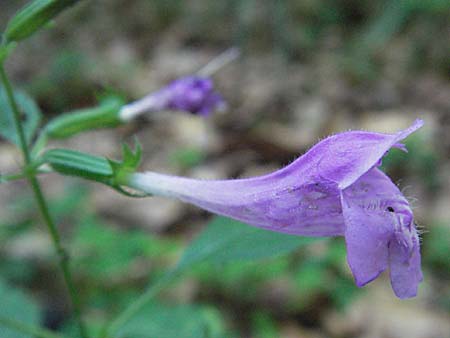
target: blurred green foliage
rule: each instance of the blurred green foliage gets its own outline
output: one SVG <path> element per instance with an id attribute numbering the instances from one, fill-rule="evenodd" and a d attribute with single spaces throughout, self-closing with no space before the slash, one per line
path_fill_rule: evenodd
<path id="1" fill-rule="evenodd" d="M 178 149 L 171 154 L 170 159 L 171 162 L 174 167 L 178 167 L 182 169 L 188 169 L 200 164 L 204 160 L 205 156 L 204 152 L 200 149 L 193 148 L 192 146 L 188 148 L 184 148 Z"/>
<path id="2" fill-rule="evenodd" d="M 315 238 L 292 236 L 285 234 L 272 232 L 249 226 L 240 222 L 223 217 L 216 217 L 201 234 L 184 252 L 182 257 L 177 265 L 176 269 L 183 270 L 201 262 L 206 261 L 210 264 L 221 264 L 245 260 L 255 260 L 274 257 L 288 253 L 302 246 L 310 243 L 316 240 Z"/>
<path id="3" fill-rule="evenodd" d="M 140 230 L 129 230 L 117 229 L 110 225 L 105 224 L 99 219 L 93 216 L 89 216 L 80 222 L 73 235 L 71 245 L 73 251 L 78 253 L 74 258 L 73 264 L 77 266 L 79 272 L 85 274 L 90 280 L 97 280 L 101 283 L 106 283 L 115 279 L 122 278 L 124 274 L 128 276 L 132 275 L 132 270 L 135 265 L 139 263 L 139 260 L 144 262 L 142 268 L 148 267 L 148 263 L 153 259 L 166 260 L 170 261 L 170 257 L 180 246 L 173 240 L 159 239 L 151 235 Z"/>
<path id="4" fill-rule="evenodd" d="M 219 313 L 214 309 L 209 307 L 192 305 L 187 305 L 169 306 L 155 303 L 147 306 L 136 316 L 134 317 L 118 332 L 117 337 L 122 338 L 144 338 L 149 337 L 168 338 L 179 337 L 194 338 L 225 337 L 225 331 L 223 322 Z"/>
<path id="5" fill-rule="evenodd" d="M 40 123 L 41 117 L 41 111 L 33 99 L 23 91 L 15 90 L 14 96 L 15 96 L 17 103 L 22 114 L 25 137 L 26 140 L 29 144 Z M 5 89 L 0 84 L 0 136 L 17 145 L 19 145 L 19 139 L 14 125 L 13 114 L 8 101 Z"/>
<path id="6" fill-rule="evenodd" d="M 430 231 L 424 234 L 424 246 L 427 254 L 425 257 L 425 263 L 444 280 L 448 280 L 450 277 L 450 260 L 448 256 L 448 251 L 450 247 L 450 228 L 448 223 L 442 222 L 438 222 L 432 225 Z"/>
<path id="7" fill-rule="evenodd" d="M 345 242 L 341 239 L 316 241 L 299 237 L 271 233 L 224 218 L 215 218 L 196 239 L 190 243 L 178 265 L 173 264 L 184 248 L 180 240 L 153 235 L 142 230 L 120 228 L 93 214 L 88 191 L 85 185 L 70 185 L 61 197 L 52 201 L 52 212 L 62 224 L 70 224 L 69 244 L 75 276 L 81 288 L 83 301 L 88 309 L 90 330 L 94 333 L 100 330 L 105 321 L 138 297 L 148 280 L 155 281 L 171 269 L 192 270 L 176 284 L 181 285 L 189 280 L 194 280 L 199 286 L 191 304 L 165 305 L 155 299 L 120 331 L 119 337 L 145 337 L 144 332 L 154 332 L 157 337 L 173 337 L 174 332 L 178 332 L 184 337 L 190 337 L 184 332 L 191 332 L 199 337 L 224 337 L 240 327 L 239 320 L 227 321 L 237 308 L 243 308 L 242 318 L 255 337 L 279 336 L 278 316 L 308 316 L 311 311 L 326 304 L 339 309 L 347 306 L 357 296 L 364 292 L 355 286 L 345 260 Z M 444 224 L 432 226 L 432 231 L 424 236 L 423 251 L 425 271 L 431 271 L 441 278 L 447 278 L 445 274 L 450 268 L 446 254 L 448 247 L 448 228 Z M 31 286 L 37 267 L 28 259 L 16 258 L 1 250 L 0 274 L 11 282 Z M 0 247 L 29 230 L 29 223 L 35 220 L 26 216 L 25 220 L 13 225 L 10 221 L 0 223 Z M 283 308 L 269 308 L 262 306 L 274 287 L 279 288 Z M 66 318 L 63 331 L 75 337 L 76 331 L 70 318 Z M 11 210 L 26 210 L 27 201 L 19 197 Z M 165 324 L 176 316 L 181 316 L 169 326 Z M 204 301 L 220 300 L 205 307 Z M 280 255 L 283 251 L 291 255 Z M 442 307 L 449 306 L 443 302 Z"/>
<path id="8" fill-rule="evenodd" d="M 175 17 L 174 21 L 184 19 L 189 38 L 192 42 L 215 43 L 229 43 L 230 37 L 245 50 L 254 51 L 274 50 L 289 59 L 298 59 L 309 60 L 317 56 L 317 52 L 327 49 L 334 55 L 341 70 L 353 77 L 366 80 L 377 76 L 383 64 L 388 61 L 380 54 L 393 39 L 406 37 L 412 47 L 406 51 L 406 60 L 410 70 L 425 66 L 432 67 L 444 75 L 449 66 L 445 51 L 437 46 L 431 39 L 426 40 L 422 32 L 427 31 L 429 35 L 443 33 L 450 16 L 447 0 L 418 1 L 414 0 L 402 0 L 396 1 L 382 0 L 376 1 L 328 0 L 298 1 L 294 0 L 280 1 L 274 0 L 262 2 L 251 0 L 237 0 L 225 2 L 212 2 L 198 0 L 192 6 L 187 3 L 181 6 L 181 17 Z M 416 61 L 420 53 L 420 62 Z M 327 46 L 332 41 L 332 47 Z"/>
<path id="9" fill-rule="evenodd" d="M 438 171 L 439 156 L 429 139 L 426 133 L 420 132 L 410 136 L 404 141 L 405 145 L 408 150 L 408 153 L 398 150 L 391 151 L 383 158 L 382 169 L 395 176 L 401 176 L 397 173 L 417 175 L 425 182 L 426 186 L 430 191 L 435 192 L 440 186 Z"/>
<path id="10" fill-rule="evenodd" d="M 71 49 L 63 49 L 57 51 L 51 60 L 50 64 L 47 69 L 43 72 L 36 74 L 27 86 L 34 96 L 38 97 L 43 106 L 50 108 L 50 111 L 61 113 L 67 111 L 68 107 L 75 108 L 90 104 L 94 99 L 93 93 L 94 89 L 87 80 L 89 70 L 95 66 L 92 60 L 82 52 Z M 61 88 L 70 88 L 66 95 L 61 92 Z"/>
<path id="11" fill-rule="evenodd" d="M 253 337 L 258 338 L 267 338 L 280 337 L 279 329 L 276 321 L 272 317 L 269 313 L 262 311 L 256 311 L 252 314 L 251 319 L 252 325 Z"/>
<path id="12" fill-rule="evenodd" d="M 0 312 L 0 320 L 5 319 L 21 322 L 28 324 L 38 324 L 40 319 L 39 309 L 34 300 L 23 292 L 9 285 L 2 280 L 0 280 L 0 297 L 1 301 Z M 6 328 L 0 325 L 0 336 L 3 338 L 27 338 L 30 336 Z"/>

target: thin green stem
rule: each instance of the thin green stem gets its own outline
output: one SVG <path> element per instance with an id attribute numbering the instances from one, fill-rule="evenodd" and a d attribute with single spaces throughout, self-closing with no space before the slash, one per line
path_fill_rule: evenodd
<path id="1" fill-rule="evenodd" d="M 38 327 L 10 319 L 0 317 L 0 326 L 2 326 L 18 332 L 24 333 L 24 334 L 38 338 L 63 338 L 65 337 L 51 331 Z"/>
<path id="2" fill-rule="evenodd" d="M 74 315 L 79 327 L 79 330 L 82 338 L 88 338 L 87 332 L 83 323 L 81 316 L 81 306 L 73 280 L 69 265 L 69 257 L 66 251 L 62 246 L 58 230 L 49 212 L 49 210 L 38 181 L 36 177 L 32 176 L 29 179 L 39 208 L 50 233 L 52 240 L 54 246 L 59 258 L 59 264 L 62 271 L 67 288 L 72 302 Z"/>
<path id="3" fill-rule="evenodd" d="M 81 308 L 80 303 L 69 267 L 69 263 L 68 256 L 61 243 L 60 236 L 56 226 L 50 214 L 49 209 L 36 176 L 35 170 L 32 166 L 30 154 L 21 122 L 20 113 L 14 96 L 12 87 L 2 64 L 0 64 L 0 76 L 6 91 L 9 103 L 13 112 L 14 122 L 17 134 L 19 135 L 20 146 L 23 154 L 25 165 L 25 172 L 30 183 L 41 214 L 50 234 L 55 250 L 58 255 L 60 268 L 62 271 L 67 288 L 72 302 L 74 315 L 79 327 L 80 334 L 82 338 L 88 338 L 87 332 L 81 318 Z"/>
<path id="4" fill-rule="evenodd" d="M 163 289 L 167 286 L 167 284 L 171 281 L 178 275 L 178 271 L 172 270 L 166 274 L 147 289 L 146 292 L 133 302 L 121 313 L 107 326 L 105 327 L 100 336 L 100 338 L 104 338 L 111 337 L 127 322 L 146 305 Z"/>
<path id="5" fill-rule="evenodd" d="M 18 107 L 14 96 L 12 87 L 9 81 L 3 66 L 3 64 L 0 64 L 0 73 L 1 79 L 5 88 L 8 100 L 9 105 L 10 105 L 13 112 L 14 122 L 15 128 L 17 133 L 19 137 L 19 141 L 20 145 L 24 158 L 26 164 L 28 165 L 30 162 L 30 155 L 24 131 L 21 124 L 21 120 L 20 111 Z"/>

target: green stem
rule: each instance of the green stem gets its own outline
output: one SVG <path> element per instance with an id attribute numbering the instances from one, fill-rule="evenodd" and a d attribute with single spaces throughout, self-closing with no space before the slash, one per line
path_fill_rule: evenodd
<path id="1" fill-rule="evenodd" d="M 0 73 L 1 79 L 5 88 L 8 99 L 8 102 L 12 109 L 13 113 L 15 128 L 17 133 L 19 137 L 19 141 L 20 145 L 24 158 L 26 164 L 28 165 L 31 161 L 27 143 L 24 131 L 21 124 L 21 119 L 20 112 L 15 99 L 13 93 L 12 87 L 9 81 L 3 66 L 3 64 L 0 64 Z"/>
<path id="2" fill-rule="evenodd" d="M 2 63 L 0 63 L 0 76 L 6 91 L 9 103 L 13 112 L 14 122 L 16 131 L 19 136 L 20 145 L 24 158 L 27 176 L 31 186 L 41 214 L 50 234 L 55 250 L 58 255 L 60 268 L 62 270 L 65 281 L 73 307 L 74 315 L 79 327 L 80 334 L 82 338 L 88 338 L 87 332 L 81 318 L 81 308 L 80 303 L 73 281 L 69 266 L 68 256 L 61 243 L 60 237 L 56 226 L 50 214 L 49 209 L 36 176 L 35 170 L 29 170 L 32 166 L 30 154 L 21 122 L 20 113 L 14 96 L 12 87 L 5 71 Z"/>
<path id="3" fill-rule="evenodd" d="M 2 326 L 25 334 L 31 336 L 38 338 L 64 338 L 64 337 L 51 331 L 38 327 L 10 319 L 0 317 L 0 326 Z"/>
<path id="4" fill-rule="evenodd" d="M 29 179 L 39 208 L 50 233 L 55 250 L 58 254 L 60 267 L 63 273 L 64 279 L 72 302 L 74 315 L 79 327 L 80 334 L 82 338 L 88 338 L 87 332 L 81 317 L 81 306 L 72 277 L 69 265 L 69 257 L 66 251 L 62 246 L 59 233 L 51 216 L 45 199 L 38 181 L 36 177 L 32 176 Z"/>
<path id="5" fill-rule="evenodd" d="M 172 270 L 166 274 L 147 289 L 146 292 L 133 302 L 114 320 L 107 326 L 105 327 L 100 336 L 102 338 L 113 337 L 114 334 L 137 313 L 155 297 L 160 291 L 166 287 L 169 282 L 178 275 L 178 271 Z"/>

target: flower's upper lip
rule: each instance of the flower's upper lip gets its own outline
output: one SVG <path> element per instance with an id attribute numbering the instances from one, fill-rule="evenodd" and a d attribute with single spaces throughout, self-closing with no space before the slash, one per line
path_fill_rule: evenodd
<path id="1" fill-rule="evenodd" d="M 390 148 L 394 147 L 402 150 L 406 150 L 405 146 L 399 142 L 423 126 L 423 120 L 417 118 L 412 125 L 406 129 L 398 132 L 395 134 L 390 134 L 372 133 L 375 135 L 383 136 L 387 138 L 384 142 L 379 142 L 376 147 L 372 147 L 371 152 L 362 153 L 362 155 L 366 157 L 366 161 L 361 161 L 361 165 L 358 169 L 357 163 L 355 163 L 355 169 L 346 177 L 338 183 L 339 189 L 345 189 L 351 185 L 365 173 L 372 168 L 377 165 Z"/>
<path id="2" fill-rule="evenodd" d="M 393 147 L 406 150 L 403 144 L 398 143 L 423 125 L 423 120 L 417 119 L 410 127 L 394 134 L 388 134 L 358 131 L 352 131 L 331 136 L 323 140 L 314 146 L 303 155 L 289 165 L 275 172 L 259 177 L 271 180 L 276 178 L 285 183 L 295 177 L 296 183 L 301 184 L 315 178 L 323 181 L 334 182 L 339 190 L 343 190 L 350 186 L 364 174 L 379 163 L 383 156 Z"/>

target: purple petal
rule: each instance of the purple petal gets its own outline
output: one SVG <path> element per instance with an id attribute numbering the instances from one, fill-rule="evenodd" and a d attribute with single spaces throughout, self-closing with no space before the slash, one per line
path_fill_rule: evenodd
<path id="1" fill-rule="evenodd" d="M 419 242 L 417 234 L 415 234 L 412 239 L 412 247 L 406 246 L 396 239 L 392 240 L 389 245 L 390 278 L 392 287 L 397 297 L 402 299 L 414 297 L 416 296 L 419 283 L 423 280 L 423 277 L 421 269 L 421 262 Z"/>
<path id="2" fill-rule="evenodd" d="M 406 129 L 395 134 L 386 134 L 366 132 L 351 132 L 339 134 L 328 138 L 321 142 L 310 150 L 311 156 L 317 158 L 317 172 L 323 177 L 338 183 L 340 189 L 344 189 L 348 187 L 371 168 L 376 165 L 379 161 L 391 147 L 400 147 L 398 142 L 405 138 L 423 125 L 423 121 L 417 119 L 413 125 Z"/>
<path id="3" fill-rule="evenodd" d="M 231 217 L 255 226 L 279 232 L 308 236 L 334 236 L 343 234 L 344 227 L 339 198 L 339 192 L 334 183 L 325 181 L 307 184 L 295 181 L 295 175 L 291 181 L 271 175 L 248 179 L 230 180 L 198 180 L 149 172 L 133 174 L 129 185 L 153 194 L 174 197 L 215 213 Z"/>
<path id="4" fill-rule="evenodd" d="M 347 248 L 347 259 L 350 267 L 355 278 L 356 284 L 360 287 L 368 283 L 374 279 L 387 268 L 388 262 L 388 243 L 394 232 L 392 217 L 387 208 L 391 203 L 386 201 L 395 197 L 390 195 L 392 182 L 383 174 L 378 169 L 374 168 L 356 181 L 353 185 L 343 191 L 341 196 L 342 200 L 342 208 L 345 221 L 345 237 Z"/>
<path id="5" fill-rule="evenodd" d="M 342 205 L 345 222 L 345 237 L 347 245 L 347 259 L 358 286 L 364 285 L 377 277 L 380 273 L 386 269 L 389 261 L 392 285 L 397 296 L 401 298 L 411 297 L 416 294 L 418 285 L 422 277 L 420 269 L 420 256 L 417 232 L 414 226 L 412 211 L 406 199 L 388 177 L 377 168 L 373 168 L 342 192 Z"/>

